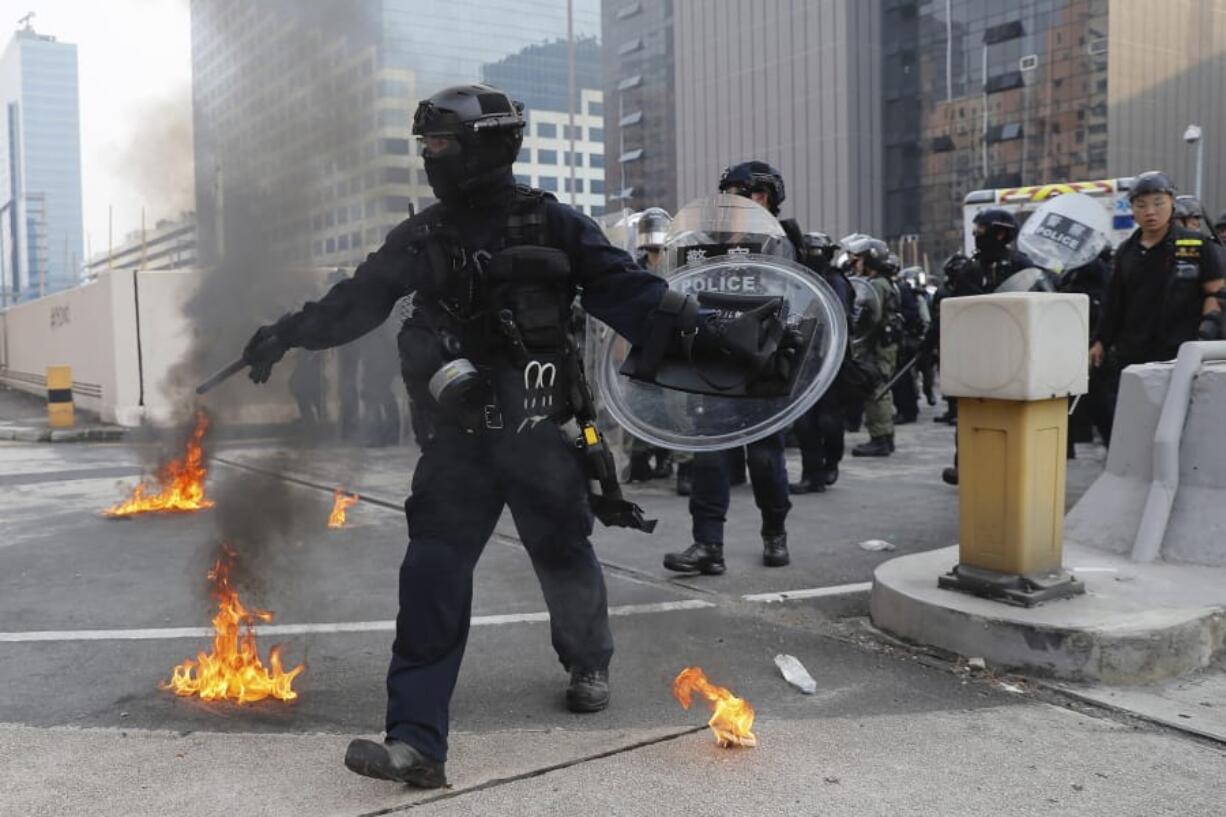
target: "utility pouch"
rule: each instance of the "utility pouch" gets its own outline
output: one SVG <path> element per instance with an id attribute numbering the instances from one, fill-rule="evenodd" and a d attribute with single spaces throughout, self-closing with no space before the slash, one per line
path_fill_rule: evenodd
<path id="1" fill-rule="evenodd" d="M 505 310 L 510 310 L 527 352 L 558 351 L 565 346 L 573 293 L 570 281 L 570 264 L 566 253 L 554 248 L 530 245 L 508 247 L 491 258 L 487 268 L 487 280 L 490 287 L 492 311 L 496 315 Z"/>

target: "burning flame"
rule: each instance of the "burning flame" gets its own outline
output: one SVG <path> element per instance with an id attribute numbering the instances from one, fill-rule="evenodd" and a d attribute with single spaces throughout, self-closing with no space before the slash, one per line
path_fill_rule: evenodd
<path id="1" fill-rule="evenodd" d="M 135 487 L 129 499 L 105 510 L 104 514 L 112 519 L 153 512 L 189 512 L 212 507 L 214 503 L 205 497 L 204 485 L 208 473 L 204 463 L 203 440 L 209 425 L 208 416 L 202 411 L 198 411 L 196 424 L 182 459 L 173 459 L 159 467 L 156 475 L 143 481 Z"/>
<path id="2" fill-rule="evenodd" d="M 733 695 L 728 689 L 711 684 L 702 669 L 697 667 L 687 667 L 674 679 L 672 691 L 674 696 L 687 711 L 692 703 L 692 696 L 695 690 L 706 698 L 714 713 L 708 723 L 721 747 L 738 746 L 752 747 L 757 745 L 756 736 L 750 731 L 756 714 L 748 702 Z"/>
<path id="3" fill-rule="evenodd" d="M 327 523 L 327 528 L 341 528 L 345 526 L 347 520 L 346 513 L 347 509 L 355 504 L 360 500 L 360 496 L 357 494 L 346 495 L 341 489 L 336 489 L 334 493 L 334 504 Z"/>
<path id="4" fill-rule="evenodd" d="M 231 700 L 241 704 L 262 700 L 270 696 L 283 701 L 291 701 L 299 696 L 293 689 L 294 679 L 303 669 L 301 663 L 286 673 L 281 667 L 281 646 L 275 646 L 268 653 L 269 668 L 265 668 L 256 649 L 254 625 L 256 621 L 272 622 L 272 614 L 266 610 L 248 610 L 238 598 L 238 594 L 230 585 L 230 569 L 234 562 L 234 551 L 223 545 L 223 552 L 209 572 L 209 579 L 213 584 L 212 596 L 217 600 L 217 615 L 213 616 L 213 653 L 196 653 L 196 661 L 188 659 L 174 668 L 170 680 L 158 685 L 182 696 L 198 695 L 206 701 Z"/>

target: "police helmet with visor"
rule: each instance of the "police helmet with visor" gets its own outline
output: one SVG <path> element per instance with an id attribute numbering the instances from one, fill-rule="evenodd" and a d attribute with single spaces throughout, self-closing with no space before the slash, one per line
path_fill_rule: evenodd
<path id="1" fill-rule="evenodd" d="M 662 208 L 652 207 L 646 209 L 640 214 L 636 228 L 637 238 L 636 249 L 655 251 L 661 249 L 665 242 L 668 230 L 672 220 L 668 212 Z"/>
<path id="2" fill-rule="evenodd" d="M 780 172 L 768 163 L 755 160 L 740 163 L 726 168 L 720 176 L 718 187 L 719 192 L 751 197 L 754 192 L 765 193 L 770 211 L 777 215 L 780 207 L 786 197 L 784 181 Z"/>

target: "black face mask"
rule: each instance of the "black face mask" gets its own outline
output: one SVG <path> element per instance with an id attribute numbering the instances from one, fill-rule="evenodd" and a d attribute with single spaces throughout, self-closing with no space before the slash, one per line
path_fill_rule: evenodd
<path id="1" fill-rule="evenodd" d="M 1003 240 L 998 231 L 989 231 L 978 233 L 974 236 L 976 249 L 981 254 L 989 258 L 1001 258 L 1007 253 L 1008 242 Z"/>
<path id="2" fill-rule="evenodd" d="M 435 196 L 439 201 L 446 202 L 458 199 L 463 195 L 462 183 L 467 177 L 464 158 L 462 154 L 437 158 L 427 158 L 423 160 L 428 182 Z"/>
<path id="3" fill-rule="evenodd" d="M 493 146 L 480 145 L 475 147 L 465 147 L 463 151 L 452 155 L 435 158 L 425 157 L 423 161 L 427 179 L 437 200 L 446 203 L 461 203 L 475 200 L 492 188 L 501 184 L 510 173 L 510 166 L 506 160 L 505 151 Z"/>

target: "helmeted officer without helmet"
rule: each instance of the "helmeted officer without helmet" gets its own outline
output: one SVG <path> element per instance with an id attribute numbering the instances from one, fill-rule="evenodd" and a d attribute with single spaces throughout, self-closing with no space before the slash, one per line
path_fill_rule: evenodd
<path id="1" fill-rule="evenodd" d="M 544 192 L 516 185 L 512 173 L 525 123 L 521 105 L 490 85 L 474 84 L 445 89 L 419 104 L 411 130 L 420 142 L 426 173 L 439 202 L 399 225 L 353 274 L 322 297 L 256 332 L 243 353 L 253 381 L 264 382 L 287 348 L 321 349 L 350 342 L 383 323 L 398 298 L 414 293 L 417 308 L 399 336 L 402 371 L 421 426 L 421 452 L 406 505 L 410 541 L 399 576 L 399 611 L 387 683 L 386 741 L 354 740 L 346 753 L 345 764 L 359 774 L 427 787 L 444 786 L 450 701 L 468 636 L 474 567 L 505 506 L 509 506 L 546 598 L 554 649 L 570 676 L 565 702 L 575 712 L 599 711 L 610 701 L 607 670 L 613 651 L 602 571 L 589 541 L 593 513 L 607 523 L 648 528 L 639 511 L 602 475 L 603 494 L 589 495 L 584 462 L 607 465 L 583 369 L 569 330 L 570 307 L 578 292 L 584 309 L 657 357 L 684 354 L 686 364 L 712 355 L 741 362 L 754 382 L 788 374 L 788 335 L 761 313 L 729 320 L 706 312 L 610 245 L 594 222 Z M 573 416 L 583 427 L 577 449 L 558 429 Z"/>

